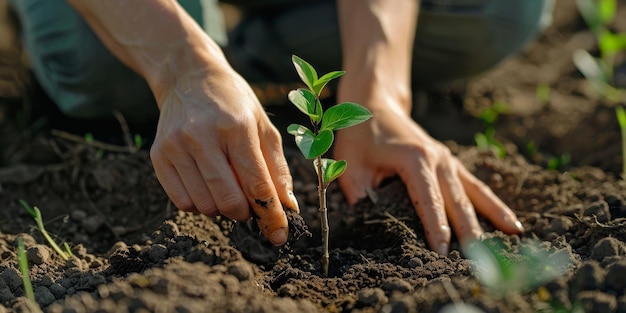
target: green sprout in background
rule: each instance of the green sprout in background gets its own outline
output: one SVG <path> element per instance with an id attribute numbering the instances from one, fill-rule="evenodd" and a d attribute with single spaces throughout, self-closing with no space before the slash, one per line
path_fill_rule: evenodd
<path id="1" fill-rule="evenodd" d="M 496 297 L 504 297 L 511 293 L 529 291 L 563 275 L 571 264 L 567 251 L 557 251 L 550 253 L 538 243 L 533 241 L 522 242 L 518 252 L 513 251 L 505 245 L 501 239 L 495 238 L 472 242 L 465 251 L 472 263 L 472 269 L 474 274 L 485 288 Z"/>
<path id="2" fill-rule="evenodd" d="M 62 250 L 51 237 L 44 227 L 43 220 L 40 210 L 36 206 L 32 207 L 24 200 L 20 199 L 19 202 L 25 209 L 33 218 L 37 224 L 38 228 L 51 247 L 65 260 L 67 260 L 73 255 L 70 248 L 68 244 L 64 242 L 65 251 Z"/>
<path id="3" fill-rule="evenodd" d="M 334 140 L 334 131 L 356 125 L 369 119 L 373 116 L 367 109 L 355 103 L 345 102 L 333 106 L 324 112 L 320 100 L 320 94 L 328 82 L 343 75 L 345 71 L 333 71 L 319 77 L 315 69 L 308 63 L 297 56 L 293 55 L 292 61 L 299 76 L 307 88 L 300 88 L 289 92 L 288 98 L 300 111 L 308 116 L 312 125 L 312 129 L 302 125 L 296 124 L 289 125 L 287 129 L 290 134 L 294 135 L 296 144 L 303 155 L 308 159 L 313 159 L 318 181 L 319 209 L 321 217 L 322 243 L 321 271 L 323 276 L 327 276 L 329 261 L 328 243 L 329 231 L 326 201 L 326 191 L 330 183 L 342 175 L 346 169 L 347 164 L 346 160 L 335 160 L 321 157 L 330 149 Z"/>
<path id="4" fill-rule="evenodd" d="M 603 97 L 613 102 L 618 102 L 623 101 L 626 97 L 626 91 L 615 87 L 613 84 L 615 62 L 618 55 L 626 50 L 626 33 L 616 33 L 610 30 L 610 26 L 616 17 L 617 9 L 617 0 L 576 0 L 579 12 L 592 32 L 594 33 L 598 43 L 598 57 L 593 56 L 587 51 L 581 49 L 576 51 L 573 56 L 574 63 L 578 69 L 589 81 L 595 91 Z"/>
<path id="5" fill-rule="evenodd" d="M 622 144 L 622 174 L 621 172 L 622 178 L 626 179 L 626 113 L 622 105 L 618 105 L 616 108 L 616 115 L 621 132 Z"/>
<path id="6" fill-rule="evenodd" d="M 474 135 L 474 138 L 477 148 L 484 151 L 491 151 L 498 157 L 502 159 L 506 156 L 506 150 L 503 144 L 496 137 L 495 123 L 499 115 L 506 112 L 508 110 L 508 106 L 504 103 L 500 102 L 495 102 L 493 105 L 480 112 L 479 119 L 483 122 L 484 128 L 484 132 L 479 132 Z"/>

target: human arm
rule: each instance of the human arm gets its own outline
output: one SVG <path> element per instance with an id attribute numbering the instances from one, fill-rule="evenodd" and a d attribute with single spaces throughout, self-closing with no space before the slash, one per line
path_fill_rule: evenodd
<path id="1" fill-rule="evenodd" d="M 346 72 L 339 84 L 338 101 L 356 102 L 366 107 L 373 113 L 374 117 L 361 125 L 338 131 L 336 137 L 335 158 L 348 160 L 348 169 L 339 182 L 349 202 L 353 203 L 366 195 L 365 190 L 377 186 L 384 178 L 398 175 L 405 184 L 414 207 L 424 226 L 429 247 L 446 255 L 449 249 L 451 233 L 450 224 L 463 244 L 480 236 L 483 232 L 476 217 L 476 211 L 487 217 L 495 226 L 507 233 L 517 233 L 524 231 L 513 212 L 485 185 L 468 172 L 443 144 L 431 137 L 411 119 L 411 58 L 420 1 L 411 0 L 397 1 L 374 0 L 370 1 L 354 0 L 339 0 L 338 7 L 343 53 L 343 68 Z"/>
<path id="2" fill-rule="evenodd" d="M 275 245 L 286 242 L 287 221 L 281 205 L 298 211 L 298 205 L 292 191 L 292 179 L 283 153 L 280 134 L 271 123 L 249 85 L 229 65 L 221 50 L 175 1 L 161 0 L 127 1 L 115 0 L 67 0 L 87 22 L 109 50 L 124 63 L 145 78 L 154 95 L 160 110 L 160 116 L 154 143 L 151 149 L 151 158 L 158 178 L 169 197 L 180 210 L 215 216 L 221 214 L 236 220 L 248 220 L 253 213 L 257 216 L 261 230 Z"/>

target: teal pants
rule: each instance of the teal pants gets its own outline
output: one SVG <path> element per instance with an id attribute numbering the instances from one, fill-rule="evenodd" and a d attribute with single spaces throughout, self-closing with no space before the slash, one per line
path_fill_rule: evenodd
<path id="1" fill-rule="evenodd" d="M 154 99 L 145 81 L 115 58 L 103 45 L 82 18 L 64 0 L 10 0 L 11 7 L 20 21 L 21 37 L 33 67 L 34 75 L 46 93 L 67 116 L 78 118 L 108 118 L 116 109 L 130 120 L 154 119 L 158 114 Z M 240 7 L 244 13 L 243 21 L 228 35 L 224 31 L 217 0 L 178 0 L 192 17 L 221 45 L 234 68 L 250 82 L 296 82 L 297 78 L 289 57 L 295 53 L 310 62 L 321 72 L 341 69 L 341 47 L 335 0 L 279 0 L 257 1 L 235 0 L 225 1 Z M 551 21 L 552 0 L 422 0 L 413 53 L 413 82 L 417 87 L 469 77 L 487 70 L 521 49 Z"/>

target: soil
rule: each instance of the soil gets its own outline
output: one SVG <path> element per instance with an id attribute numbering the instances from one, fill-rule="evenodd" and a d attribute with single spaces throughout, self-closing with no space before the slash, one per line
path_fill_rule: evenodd
<path id="1" fill-rule="evenodd" d="M 595 50 L 595 40 L 577 13 L 574 1 L 558 0 L 554 24 L 522 53 L 509 59 L 492 70 L 468 81 L 463 93 L 452 90 L 425 93 L 428 105 L 416 117 L 432 135 L 444 141 L 466 166 L 518 214 L 527 232 L 521 236 L 508 236 L 494 229 L 487 220 L 480 220 L 487 234 L 476 250 L 462 251 L 455 238 L 449 256 L 441 256 L 426 247 L 422 226 L 400 181 L 391 178 L 351 209 L 336 186 L 329 188 L 331 240 L 330 275 L 322 278 L 318 261 L 321 254 L 315 178 L 311 165 L 288 143 L 285 148 L 295 181 L 295 192 L 301 204 L 301 215 L 290 215 L 291 231 L 290 244 L 277 249 L 262 239 L 254 222 L 241 223 L 180 212 L 173 207 L 157 181 L 146 149 L 128 152 L 118 134 L 100 133 L 98 123 L 48 122 L 40 128 L 38 114 L 25 121 L 26 109 L 15 109 L 20 104 L 45 101 L 34 88 L 26 89 L 25 96 L 1 98 L 0 132 L 0 312 L 262 312 L 473 312 L 477 307 L 486 312 L 575 312 L 575 307 L 586 312 L 626 312 L 626 183 L 621 177 L 621 139 L 613 104 L 594 96 L 587 83 L 574 66 L 570 57 L 575 49 Z M 472 145 L 473 130 L 482 127 L 477 113 L 499 101 L 509 108 L 495 123 L 496 134 L 507 150 L 504 159 Z M 45 226 L 58 243 L 67 242 L 74 256 L 65 261 L 49 247 L 29 214 L 21 207 L 20 199 L 41 209 Z M 17 261 L 17 237 L 23 238 L 38 308 L 27 301 Z M 471 261 L 481 247 L 496 251 L 494 257 Z M 549 99 L 537 99 L 537 86 L 550 86 Z M 615 30 L 626 31 L 626 19 L 616 19 Z M 96 133 L 96 143 L 83 140 L 86 132 Z M 624 2 L 620 2 L 620 16 L 626 14 Z M 534 152 L 527 149 L 529 142 L 538 148 Z"/>

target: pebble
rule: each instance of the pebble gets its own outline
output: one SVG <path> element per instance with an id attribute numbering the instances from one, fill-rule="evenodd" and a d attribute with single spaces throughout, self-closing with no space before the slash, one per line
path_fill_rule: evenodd
<path id="1" fill-rule="evenodd" d="M 50 251 L 46 246 L 39 244 L 32 246 L 26 250 L 27 259 L 29 263 L 29 264 L 33 264 L 40 265 L 49 262 L 50 258 Z"/>
<path id="2" fill-rule="evenodd" d="M 590 204 L 583 212 L 583 216 L 590 216 L 595 215 L 599 223 L 606 223 L 611 220 L 611 216 L 608 204 L 604 201 L 597 201 Z"/>
<path id="3" fill-rule="evenodd" d="M 66 288 L 61 285 L 58 283 L 52 283 L 48 288 L 50 292 L 54 295 L 56 299 L 61 299 L 65 296 L 67 292 Z"/>
<path id="4" fill-rule="evenodd" d="M 247 263 L 242 261 L 232 262 L 228 267 L 227 272 L 232 275 L 236 277 L 239 281 L 246 281 L 252 279 L 254 275 L 254 271 L 252 267 Z"/>
<path id="5" fill-rule="evenodd" d="M 6 268 L 5 270 L 0 273 L 0 277 L 5 283 L 8 288 L 12 291 L 16 290 L 18 287 L 22 286 L 22 279 L 21 274 L 17 269 L 13 268 Z"/>
<path id="6" fill-rule="evenodd" d="M 150 248 L 148 252 L 149 259 L 154 262 L 159 262 L 165 260 L 168 256 L 169 253 L 166 246 L 162 244 L 155 244 L 150 247 Z"/>
<path id="7" fill-rule="evenodd" d="M 391 277 L 393 278 L 388 278 L 384 280 L 381 286 L 382 289 L 387 292 L 390 293 L 393 291 L 399 291 L 403 293 L 413 292 L 413 286 L 408 282 L 399 278 Z"/>
<path id="8" fill-rule="evenodd" d="M 34 289 L 34 293 L 36 301 L 43 307 L 45 307 L 49 305 L 56 300 L 55 296 L 51 293 L 47 287 L 43 286 L 38 286 Z"/>
<path id="9" fill-rule="evenodd" d="M 357 303 L 361 306 L 367 307 L 371 307 L 375 306 L 380 303 L 388 301 L 385 295 L 383 290 L 379 288 L 365 288 L 357 291 Z"/>
<path id="10" fill-rule="evenodd" d="M 576 273 L 571 281 L 571 283 L 574 285 L 570 286 L 570 291 L 575 294 L 576 293 L 583 290 L 593 290 L 602 289 L 602 285 L 605 277 L 605 273 L 598 263 L 594 261 L 590 261 L 581 266 L 580 268 Z"/>
<path id="11" fill-rule="evenodd" d="M 617 294 L 624 294 L 624 290 L 626 289 L 626 259 L 617 262 L 611 266 L 607 272 L 605 285 L 608 289 L 613 291 Z"/>
<path id="12" fill-rule="evenodd" d="M 563 216 L 559 216 L 553 219 L 552 219 L 549 225 L 549 230 L 558 234 L 563 234 L 570 230 L 570 229 L 573 225 L 573 223 L 571 219 L 567 217 Z"/>
<path id="13" fill-rule="evenodd" d="M 577 297 L 581 304 L 583 308 L 584 312 L 599 312 L 608 313 L 615 312 L 617 308 L 617 301 L 615 296 L 603 292 L 597 291 L 583 291 L 578 294 Z"/>
<path id="14" fill-rule="evenodd" d="M 599 262 L 601 262 L 604 258 L 612 256 L 618 256 L 626 254 L 626 247 L 623 242 L 613 237 L 606 237 L 599 240 L 593 247 L 591 251 L 591 258 Z"/>

